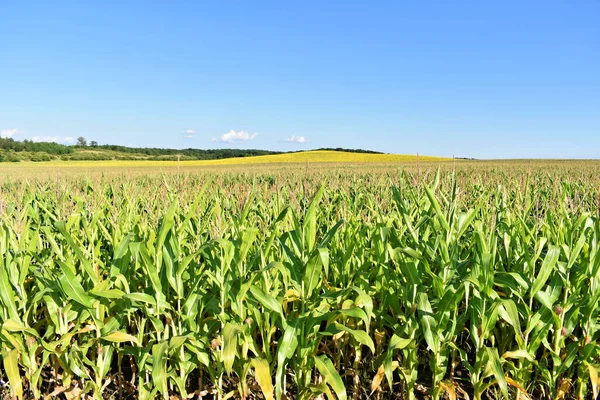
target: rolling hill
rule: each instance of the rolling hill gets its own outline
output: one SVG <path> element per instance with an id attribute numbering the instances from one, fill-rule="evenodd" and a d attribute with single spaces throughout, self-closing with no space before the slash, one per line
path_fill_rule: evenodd
<path id="1" fill-rule="evenodd" d="M 146 164 L 156 166 L 177 165 L 178 161 L 183 165 L 227 165 L 250 164 L 293 163 L 315 162 L 320 163 L 358 163 L 369 162 L 382 163 L 409 162 L 416 159 L 415 155 L 386 154 L 368 150 L 335 148 L 290 152 L 281 152 L 251 149 L 199 149 L 135 148 L 114 145 L 70 146 L 54 143 L 34 142 L 26 140 L 20 142 L 11 139 L 1 138 L 0 143 L 0 162 L 38 162 L 62 165 L 80 165 L 91 162 L 109 165 L 120 165 L 124 163 L 128 165 L 141 165 Z M 444 161 L 448 158 L 421 156 L 421 161 Z"/>
<path id="2" fill-rule="evenodd" d="M 230 158 L 214 160 L 183 160 L 179 162 L 170 160 L 151 160 L 147 159 L 127 160 L 116 159 L 108 160 L 54 160 L 46 162 L 22 162 L 21 165 L 35 166 L 64 167 L 170 167 L 218 166 L 237 165 L 255 165 L 308 163 L 378 163 L 383 164 L 416 162 L 416 155 L 389 154 L 374 154 L 356 153 L 327 150 L 310 151 L 259 156 Z M 420 162 L 440 162 L 453 160 L 451 158 L 420 156 Z"/>

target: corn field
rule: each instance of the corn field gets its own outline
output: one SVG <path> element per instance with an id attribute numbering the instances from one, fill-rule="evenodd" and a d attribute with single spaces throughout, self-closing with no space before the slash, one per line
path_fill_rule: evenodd
<path id="1" fill-rule="evenodd" d="M 96 176 L 62 176 L 11 180 L 7 177 L 0 182 L 0 394 L 3 398 L 270 399 L 586 399 L 598 396 L 600 284 L 599 170 L 595 164 L 504 165 L 482 166 L 458 163 L 456 167 L 385 168 L 271 169 L 253 173 L 235 171 Z"/>

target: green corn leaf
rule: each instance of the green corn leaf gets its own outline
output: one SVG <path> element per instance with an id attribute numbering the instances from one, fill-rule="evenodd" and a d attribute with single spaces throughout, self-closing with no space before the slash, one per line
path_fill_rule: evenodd
<path id="1" fill-rule="evenodd" d="M 222 361 L 226 370 L 227 374 L 231 374 L 232 367 L 236 357 L 238 342 L 238 328 L 234 325 L 229 323 L 224 326 L 222 333 L 223 338 L 222 357 Z"/>
<path id="2" fill-rule="evenodd" d="M 359 330 L 351 329 L 339 323 L 335 323 L 335 327 L 340 330 L 348 333 L 359 343 L 366 346 L 370 349 L 373 354 L 375 353 L 375 346 L 373 341 L 365 331 Z"/>
<path id="3" fill-rule="evenodd" d="M 21 320 L 19 312 L 18 312 L 15 300 L 15 296 L 12 290 L 4 267 L 0 266 L 0 299 L 2 303 L 7 310 L 10 318 L 20 323 Z"/>
<path id="4" fill-rule="evenodd" d="M 346 390 L 342 380 L 339 374 L 336 370 L 332 362 L 327 356 L 324 355 L 319 357 L 315 356 L 314 358 L 316 366 L 320 373 L 324 378 L 326 383 L 330 385 L 336 394 L 339 400 L 346 400 L 347 398 Z"/>
<path id="5" fill-rule="evenodd" d="M 152 306 L 156 306 L 157 304 L 156 298 L 153 297 L 145 293 L 129 293 L 123 296 L 123 297 L 132 301 L 136 302 L 140 302 L 152 305 Z"/>
<path id="6" fill-rule="evenodd" d="M 305 297 L 308 298 L 310 297 L 314 289 L 318 286 L 321 279 L 321 274 L 323 270 L 324 265 L 328 263 L 329 257 L 329 253 L 327 249 L 323 248 L 318 248 L 316 253 L 309 261 L 306 267 L 303 279 L 304 286 L 305 292 Z"/>
<path id="7" fill-rule="evenodd" d="M 277 400 L 281 400 L 285 389 L 283 382 L 283 378 L 286 362 L 286 360 L 290 359 L 294 354 L 298 345 L 297 328 L 299 324 L 298 318 L 288 323 L 288 325 L 278 346 L 277 353 L 276 389 L 276 396 Z"/>
<path id="8" fill-rule="evenodd" d="M 9 332 L 24 332 L 28 334 L 37 338 L 41 338 L 38 332 L 31 328 L 25 326 L 19 321 L 12 319 L 6 319 L 1 325 L 1 329 L 4 329 Z"/>
<path id="9" fill-rule="evenodd" d="M 81 264 L 81 265 L 86 272 L 88 277 L 91 279 L 94 284 L 98 283 L 98 277 L 96 272 L 93 268 L 89 259 L 83 252 L 80 245 L 77 244 L 71 235 L 67 230 L 66 225 L 62 222 L 57 222 L 55 225 L 67 242 L 77 257 Z"/>
<path id="10" fill-rule="evenodd" d="M 152 346 L 152 371 L 151 373 L 153 382 L 157 389 L 162 395 L 163 399 L 168 399 L 167 372 L 167 359 L 166 355 L 168 347 L 168 342 L 161 342 L 163 343 L 156 344 Z"/>
<path id="11" fill-rule="evenodd" d="M 93 299 L 89 296 L 87 294 L 71 269 L 62 261 L 58 261 L 58 263 L 61 267 L 63 274 L 59 277 L 59 281 L 62 288 L 66 295 L 71 299 L 84 306 L 88 308 L 93 308 Z"/>
<path id="12" fill-rule="evenodd" d="M 98 290 L 93 289 L 88 293 L 96 297 L 104 298 L 109 299 L 119 299 L 124 297 L 125 293 L 118 289 L 116 289 Z"/>
<path id="13" fill-rule="evenodd" d="M 543 287 L 550 276 L 558 260 L 560 252 L 559 248 L 555 247 L 551 247 L 548 251 L 545 257 L 534 281 L 531 287 L 530 296 L 535 296 Z"/>
<path id="14" fill-rule="evenodd" d="M 320 202 L 325 190 L 325 185 L 322 185 L 315 196 L 313 198 L 305 214 L 302 229 L 304 236 L 305 251 L 309 252 L 313 250 L 316 241 L 317 229 L 317 224 L 316 215 L 317 207 Z"/>
<path id="15" fill-rule="evenodd" d="M 496 349 L 486 348 L 488 359 L 489 367 L 492 372 L 501 391 L 505 399 L 509 398 L 508 392 L 508 388 L 504 372 L 502 368 L 500 360 Z"/>
<path id="16" fill-rule="evenodd" d="M 432 352 L 437 353 L 438 351 L 439 341 L 435 332 L 436 328 L 436 324 L 431 306 L 426 293 L 418 293 L 418 303 L 417 308 L 420 313 L 421 328 L 422 328 L 424 337 L 427 344 Z"/>
<path id="17" fill-rule="evenodd" d="M 284 316 L 282 306 L 280 302 L 272 296 L 266 293 L 259 287 L 255 285 L 251 285 L 249 289 L 252 294 L 259 304 L 268 309 L 278 314 L 283 320 Z"/>
<path id="18" fill-rule="evenodd" d="M 171 204 L 161 223 L 156 244 L 156 250 L 162 249 L 166 239 L 166 237 L 169 232 L 173 227 L 175 222 L 175 213 L 179 205 L 177 200 L 171 202 Z"/>

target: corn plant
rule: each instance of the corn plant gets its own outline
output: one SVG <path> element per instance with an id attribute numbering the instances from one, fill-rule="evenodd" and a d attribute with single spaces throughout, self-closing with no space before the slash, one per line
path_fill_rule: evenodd
<path id="1" fill-rule="evenodd" d="M 152 174 L 67 175 L 0 181 L 0 379 L 5 383 L 0 390 L 8 398 L 196 398 L 333 399 L 400 398 L 538 399 L 598 398 L 600 269 L 598 191 L 595 165 L 583 163 L 530 164 L 508 163 L 408 167 L 377 166 L 361 169 L 339 166 L 307 168 L 272 167 L 252 172 L 221 170 Z"/>

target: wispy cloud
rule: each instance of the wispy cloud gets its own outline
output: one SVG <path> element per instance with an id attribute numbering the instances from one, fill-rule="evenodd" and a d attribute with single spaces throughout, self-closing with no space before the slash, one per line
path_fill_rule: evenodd
<path id="1" fill-rule="evenodd" d="M 304 136 L 297 136 L 293 135 L 283 141 L 287 142 L 303 144 L 308 142 L 308 138 L 307 140 Z"/>
<path id="2" fill-rule="evenodd" d="M 184 131 L 184 138 L 188 138 L 189 139 L 194 137 L 196 133 L 196 131 L 192 129 L 187 129 L 189 130 Z"/>
<path id="3" fill-rule="evenodd" d="M 12 138 L 13 136 L 18 134 L 21 133 L 18 129 L 14 128 L 10 129 L 4 129 L 1 131 L 0 132 L 0 137 L 3 138 Z"/>
<path id="4" fill-rule="evenodd" d="M 58 137 L 60 136 L 34 136 L 31 140 L 35 142 L 52 142 L 64 144 L 73 143 L 75 142 L 75 138 L 68 136 Z"/>
<path id="5" fill-rule="evenodd" d="M 250 134 L 244 131 L 236 131 L 232 130 L 222 135 L 220 138 L 214 138 L 213 141 L 217 141 L 229 143 L 244 141 L 252 140 L 256 138 L 257 133 Z"/>

